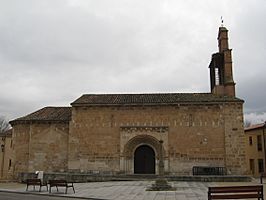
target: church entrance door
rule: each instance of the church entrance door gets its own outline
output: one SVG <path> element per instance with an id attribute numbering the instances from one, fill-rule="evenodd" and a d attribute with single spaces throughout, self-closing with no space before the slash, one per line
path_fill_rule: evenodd
<path id="1" fill-rule="evenodd" d="M 146 145 L 141 145 L 143 146 L 139 146 L 135 151 L 134 156 L 134 173 L 137 174 L 155 174 L 155 153 L 153 149 L 150 146 Z"/>

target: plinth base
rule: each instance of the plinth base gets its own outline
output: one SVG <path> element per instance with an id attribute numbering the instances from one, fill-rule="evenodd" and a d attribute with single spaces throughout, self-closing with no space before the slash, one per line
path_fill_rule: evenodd
<path id="1" fill-rule="evenodd" d="M 147 191 L 175 191 L 176 189 L 176 188 L 171 186 L 168 182 L 167 179 L 161 178 L 159 179 L 157 179 L 154 184 L 151 184 L 153 185 L 145 190 Z"/>

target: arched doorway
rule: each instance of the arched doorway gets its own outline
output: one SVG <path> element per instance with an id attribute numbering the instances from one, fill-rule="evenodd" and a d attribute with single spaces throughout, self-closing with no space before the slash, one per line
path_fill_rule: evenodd
<path id="1" fill-rule="evenodd" d="M 155 174 L 155 153 L 153 149 L 150 146 L 146 145 L 141 145 L 135 150 L 134 155 L 134 173 L 137 174 Z"/>

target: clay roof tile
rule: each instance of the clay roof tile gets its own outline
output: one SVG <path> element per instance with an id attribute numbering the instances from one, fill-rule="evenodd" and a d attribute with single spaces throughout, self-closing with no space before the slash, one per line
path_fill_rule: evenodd
<path id="1" fill-rule="evenodd" d="M 71 104 L 72 106 L 87 105 L 98 105 L 96 106 L 105 105 L 151 105 L 172 104 L 186 103 L 221 102 L 242 102 L 244 101 L 235 97 L 224 96 L 220 96 L 209 93 L 154 93 L 152 94 L 85 94 L 83 95 L 72 103 Z"/>
<path id="2" fill-rule="evenodd" d="M 45 122 L 43 121 L 50 122 L 69 122 L 71 118 L 71 107 L 45 107 L 37 111 L 27 115 L 23 117 L 18 118 L 14 120 L 10 121 L 11 126 L 12 125 L 16 123 L 20 123 L 25 122 L 23 123 L 36 122 Z"/>

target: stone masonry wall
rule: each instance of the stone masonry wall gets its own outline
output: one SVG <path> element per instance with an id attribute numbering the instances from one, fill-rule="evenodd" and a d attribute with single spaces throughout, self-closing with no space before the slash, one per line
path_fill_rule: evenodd
<path id="1" fill-rule="evenodd" d="M 117 126 L 115 117 L 118 117 L 113 112 L 106 113 L 105 109 L 91 109 L 86 107 L 78 108 L 73 107 L 72 114 L 72 120 L 70 124 L 69 149 L 69 164 L 68 166 L 70 171 L 88 171 L 93 170 L 108 171 L 119 171 L 119 126 Z"/>
<path id="2" fill-rule="evenodd" d="M 50 124 L 31 124 L 30 136 L 29 164 L 28 171 L 31 172 L 37 171 L 54 172 L 66 172 L 67 168 L 68 133 L 69 131 L 68 124 L 63 124 L 58 123 Z"/>
<path id="3" fill-rule="evenodd" d="M 21 172 L 33 172 L 37 171 L 54 172 L 63 172 L 67 170 L 68 131 L 68 124 L 56 124 L 42 123 L 44 124 L 36 123 L 28 124 L 17 124 L 13 126 L 14 132 L 13 136 L 14 140 L 14 154 L 15 160 L 14 167 L 15 175 Z"/>
<path id="4" fill-rule="evenodd" d="M 18 124 L 14 126 L 13 127 L 13 133 L 12 138 L 13 136 L 14 155 L 14 162 L 13 164 L 15 178 L 17 176 L 18 172 L 28 172 L 29 151 L 29 137 L 30 125 L 26 124 Z"/>
<path id="5" fill-rule="evenodd" d="M 240 104 L 229 104 L 224 106 L 224 114 L 223 112 L 225 124 L 224 122 L 225 132 L 225 144 L 226 166 L 229 173 L 234 175 L 237 174 L 246 174 L 248 173 L 246 159 L 246 144 L 243 123 L 243 114 L 242 105 Z"/>
<path id="6" fill-rule="evenodd" d="M 172 125 L 169 132 L 169 160 L 170 172 L 179 175 L 185 174 L 188 175 L 192 173 L 193 166 L 214 166 L 225 167 L 224 156 L 225 156 L 224 143 L 224 121 L 222 113 L 223 111 L 223 106 L 219 105 L 192 105 L 188 106 L 184 106 L 176 107 L 171 116 L 173 119 Z"/>
<path id="7" fill-rule="evenodd" d="M 238 168 L 243 162 L 244 153 L 242 146 L 242 136 L 244 133 L 242 123 L 242 102 L 234 104 L 213 104 L 191 105 L 167 106 L 134 106 L 112 107 L 73 107 L 72 118 L 70 125 L 69 152 L 69 161 L 68 166 L 70 171 L 79 171 L 83 172 L 92 170 L 99 171 L 112 171 L 119 172 L 124 168 L 120 165 L 122 154 L 120 151 L 122 145 L 120 139 L 121 133 L 120 128 L 125 126 L 140 127 L 152 127 L 165 126 L 169 127 L 167 146 L 164 146 L 164 150 L 167 151 L 165 161 L 167 168 L 169 174 L 191 174 L 192 166 L 211 166 L 228 167 L 231 172 L 235 174 L 243 174 L 245 170 L 245 166 Z M 160 135 L 156 134 L 143 132 L 143 134 L 151 135 L 160 140 Z M 127 144 L 127 139 L 123 138 L 123 143 Z M 129 136 L 128 140 L 133 138 Z M 231 134 L 231 139 L 228 138 Z M 231 159 L 232 155 L 235 158 Z"/>

